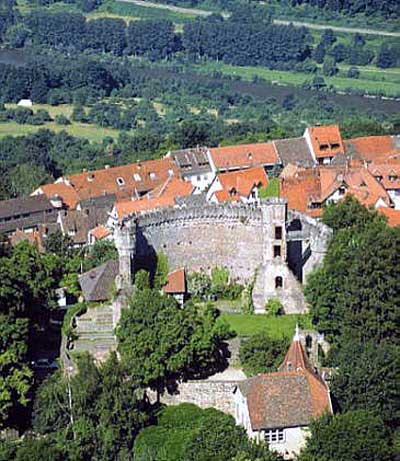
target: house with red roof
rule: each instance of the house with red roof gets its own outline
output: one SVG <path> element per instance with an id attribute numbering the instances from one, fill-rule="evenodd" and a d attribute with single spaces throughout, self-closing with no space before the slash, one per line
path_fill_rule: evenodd
<path id="1" fill-rule="evenodd" d="M 285 459 L 291 459 L 296 457 L 305 443 L 308 431 L 308 427 L 313 419 L 319 417 L 325 412 L 333 413 L 329 389 L 327 385 L 318 372 L 311 364 L 300 340 L 300 333 L 296 326 L 296 332 L 292 342 L 283 362 L 277 372 L 259 375 L 239 382 L 234 392 L 235 412 L 235 418 L 237 423 L 245 428 L 250 437 L 260 442 L 265 441 L 271 449 L 283 455 Z"/>
<path id="2" fill-rule="evenodd" d="M 263 166 L 259 166 L 243 170 L 237 171 L 232 171 L 218 174 L 215 178 L 206 194 L 207 201 L 214 203 L 233 201 L 241 202 L 249 204 L 258 203 L 259 199 L 259 193 L 258 191 L 260 187 L 266 187 L 268 184 L 268 178 Z"/>
<path id="3" fill-rule="evenodd" d="M 307 143 L 313 157 L 315 164 L 322 164 L 324 165 L 332 163 L 336 157 L 344 156 L 345 152 L 345 149 L 338 124 L 329 126 L 318 126 L 306 128 L 304 135 L 303 135 Z"/>
<path id="4" fill-rule="evenodd" d="M 167 277 L 167 284 L 161 289 L 164 293 L 172 296 L 178 301 L 181 306 L 185 301 L 187 294 L 186 274 L 184 268 L 181 268 L 169 273 Z"/>
<path id="5" fill-rule="evenodd" d="M 396 210 L 400 210 L 400 163 L 373 163 L 367 167 L 370 172 L 374 177 L 382 186 L 386 190 L 392 201 Z"/>
<path id="6" fill-rule="evenodd" d="M 278 153 L 275 146 L 271 141 L 266 143 L 259 143 L 211 148 L 208 150 L 211 166 L 215 172 L 224 172 L 238 170 L 248 169 L 253 167 L 260 166 L 268 170 L 281 163 Z"/>

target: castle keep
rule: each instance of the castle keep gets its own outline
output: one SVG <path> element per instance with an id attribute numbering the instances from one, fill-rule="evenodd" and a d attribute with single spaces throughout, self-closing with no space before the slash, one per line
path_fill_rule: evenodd
<path id="1" fill-rule="evenodd" d="M 144 268 L 151 269 L 151 265 L 155 263 L 156 252 L 162 252 L 167 256 L 171 270 L 184 266 L 187 271 L 210 271 L 213 267 L 222 266 L 228 268 L 232 278 L 242 283 L 254 281 L 253 298 L 256 313 L 264 312 L 266 302 L 273 297 L 279 299 L 283 305 L 286 313 L 300 313 L 306 310 L 301 284 L 311 270 L 320 263 L 325 253 L 330 231 L 325 225 L 301 214 L 288 211 L 286 200 L 279 198 L 262 199 L 259 204 L 251 206 L 238 203 L 212 204 L 204 202 L 200 197 L 174 207 L 132 216 L 123 219 L 116 227 L 114 236 L 119 255 L 119 274 L 117 278 L 117 288 L 123 291 L 129 290 L 132 285 L 135 271 Z"/>

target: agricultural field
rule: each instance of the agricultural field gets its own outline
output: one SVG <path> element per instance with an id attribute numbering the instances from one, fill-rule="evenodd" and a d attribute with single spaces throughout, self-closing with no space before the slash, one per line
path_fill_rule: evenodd
<path id="1" fill-rule="evenodd" d="M 338 75 L 330 77 L 324 77 L 324 81 L 328 86 L 332 85 L 337 91 L 342 92 L 352 88 L 367 92 L 372 95 L 382 92 L 387 97 L 395 98 L 400 97 L 400 69 L 397 68 L 385 70 L 381 70 L 376 68 L 367 68 L 359 67 L 360 75 L 358 79 L 350 78 L 344 76 Z M 258 77 L 274 84 L 299 86 L 312 82 L 313 74 L 298 72 L 272 70 L 264 67 L 252 66 L 235 66 L 222 63 L 212 62 L 208 62 L 195 66 L 199 72 L 210 73 L 218 72 L 228 75 L 238 76 L 244 80 L 251 81 Z M 345 70 L 351 66 L 340 66 Z"/>

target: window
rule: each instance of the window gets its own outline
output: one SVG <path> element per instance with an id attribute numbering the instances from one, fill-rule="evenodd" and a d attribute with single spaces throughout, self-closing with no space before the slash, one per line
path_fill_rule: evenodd
<path id="1" fill-rule="evenodd" d="M 265 440 L 268 444 L 281 443 L 285 441 L 285 438 L 284 429 L 270 429 L 265 431 Z"/>
<path id="2" fill-rule="evenodd" d="M 320 148 L 321 151 L 329 149 L 329 145 L 327 144 L 322 144 L 321 143 Z"/>
<path id="3" fill-rule="evenodd" d="M 274 258 L 282 256 L 281 255 L 281 246 L 279 245 L 274 245 Z"/>
<path id="4" fill-rule="evenodd" d="M 117 184 L 120 186 L 126 185 L 125 184 L 125 182 L 123 178 L 122 177 L 118 177 L 116 180 Z"/>
<path id="5" fill-rule="evenodd" d="M 277 276 L 275 279 L 275 288 L 282 288 L 283 286 L 283 278 L 281 276 Z"/>
<path id="6" fill-rule="evenodd" d="M 338 149 L 340 146 L 338 143 L 331 143 L 331 149 Z"/>
<path id="7" fill-rule="evenodd" d="M 149 175 L 150 179 L 152 180 L 156 180 L 156 174 L 154 172 L 150 172 Z"/>
<path id="8" fill-rule="evenodd" d="M 397 179 L 397 177 L 393 175 L 390 175 L 389 177 L 389 181 L 391 182 L 395 182 Z"/>
<path id="9" fill-rule="evenodd" d="M 174 171 L 171 169 L 168 170 L 168 174 L 171 178 L 174 174 Z"/>
<path id="10" fill-rule="evenodd" d="M 345 187 L 340 187 L 338 191 L 341 196 L 345 194 L 346 190 Z"/>
<path id="11" fill-rule="evenodd" d="M 141 181 L 141 176 L 139 174 L 135 173 L 134 173 L 133 177 L 135 181 Z"/>
<path id="12" fill-rule="evenodd" d="M 282 238 L 282 227 L 280 226 L 276 226 L 275 229 L 275 239 L 277 240 L 281 240 Z"/>

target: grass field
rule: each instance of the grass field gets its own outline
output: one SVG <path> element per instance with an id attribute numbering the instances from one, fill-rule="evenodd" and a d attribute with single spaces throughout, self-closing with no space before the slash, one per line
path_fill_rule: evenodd
<path id="1" fill-rule="evenodd" d="M 225 320 L 239 336 L 249 336 L 261 331 L 266 331 L 271 336 L 275 338 L 286 337 L 291 338 L 294 334 L 296 323 L 298 323 L 300 327 L 307 329 L 311 328 L 311 318 L 307 315 L 285 315 L 276 317 L 264 315 L 229 314 L 227 313 L 222 313 L 221 319 Z"/>
<path id="2" fill-rule="evenodd" d="M 400 97 L 400 69 L 396 68 L 386 72 L 375 68 L 369 68 L 369 70 L 364 70 L 360 68 L 361 71 L 359 79 L 352 79 L 344 76 L 324 77 L 326 84 L 334 86 L 337 91 L 344 91 L 350 88 L 362 90 L 372 95 L 381 92 L 388 97 Z M 260 77 L 272 83 L 299 86 L 312 80 L 312 74 L 297 72 L 271 70 L 265 67 L 247 66 L 234 66 L 226 64 L 214 62 L 209 62 L 196 66 L 198 71 L 207 73 L 214 72 L 219 72 L 229 75 L 235 75 L 239 76 L 245 80 L 252 81 L 255 76 Z"/>
<path id="3" fill-rule="evenodd" d="M 92 142 L 101 142 L 106 137 L 111 137 L 115 139 L 118 137 L 120 131 L 107 128 L 102 128 L 94 125 L 73 123 L 66 126 L 57 124 L 53 122 L 49 122 L 39 126 L 27 125 L 23 125 L 12 122 L 7 122 L 5 123 L 0 123 L 0 138 L 7 136 L 19 136 L 26 135 L 30 133 L 34 133 L 41 129 L 46 128 L 56 132 L 65 131 L 71 135 L 77 137 L 85 138 Z"/>

